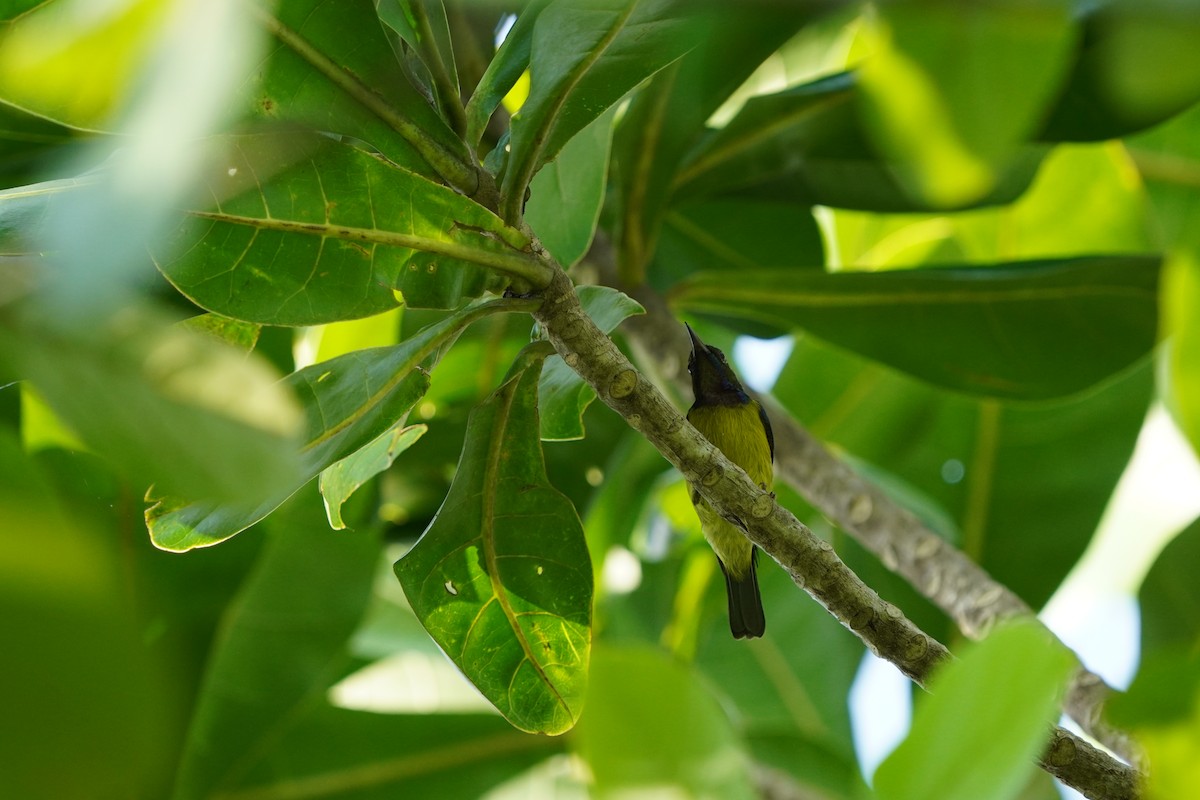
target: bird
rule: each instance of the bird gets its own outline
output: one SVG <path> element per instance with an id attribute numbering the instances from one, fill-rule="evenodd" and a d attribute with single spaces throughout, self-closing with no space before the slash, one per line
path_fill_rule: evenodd
<path id="1" fill-rule="evenodd" d="M 703 343 L 690 326 L 686 325 L 692 346 L 688 367 L 692 382 L 694 402 L 687 414 L 688 421 L 728 458 L 747 472 L 754 482 L 767 490 L 773 479 L 774 439 L 770 422 L 762 406 L 747 393 L 721 350 Z M 756 573 L 757 549 L 738 526 L 721 517 L 692 487 L 691 497 L 705 537 L 715 552 L 726 581 L 730 629 L 735 639 L 762 637 L 765 631 L 765 618 Z"/>

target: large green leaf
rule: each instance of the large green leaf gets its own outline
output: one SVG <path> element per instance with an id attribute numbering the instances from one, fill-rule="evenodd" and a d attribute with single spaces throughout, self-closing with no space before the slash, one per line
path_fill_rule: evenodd
<path id="1" fill-rule="evenodd" d="M 559 0 L 537 16 L 531 47 L 531 84 L 528 99 L 512 120 L 509 158 L 503 179 L 504 217 L 513 222 L 521 211 L 525 191 L 537 170 L 556 157 L 568 141 L 641 82 L 691 49 L 703 34 L 702 18 L 692 4 L 675 0 Z"/>
<path id="2" fill-rule="evenodd" d="M 952 542 L 1036 609 L 1049 598 L 1087 547 L 1131 454 L 1152 395 L 1154 375 L 1145 361 L 1138 368 L 1089 392 L 1052 403 L 1032 404 L 975 399 L 940 389 L 802 336 L 772 392 L 816 437 L 895 476 L 940 507 L 953 523 Z M 903 582 L 887 573 L 877 557 L 861 554 L 847 544 L 846 558 L 865 580 L 933 632 L 945 627 L 945 615 L 930 611 Z"/>
<path id="3" fill-rule="evenodd" d="M 769 624 L 764 638 L 749 643 L 732 640 L 724 623 L 726 612 L 725 587 L 718 567 L 705 545 L 699 545 L 699 558 L 708 563 L 710 574 L 703 602 L 692 605 L 687 612 L 700 616 L 702 629 L 695 664 L 727 706 L 735 708 L 754 758 L 794 777 L 802 785 L 815 787 L 831 798 L 854 798 L 863 785 L 852 743 L 850 715 L 846 700 L 865 649 L 859 641 L 817 604 L 799 595 L 793 581 L 772 563 L 760 560 L 759 579 Z"/>
<path id="4" fill-rule="evenodd" d="M 554 356 L 541 375 L 538 402 L 541 424 L 541 437 L 545 440 L 565 440 L 578 439 L 584 437 L 583 413 L 595 398 L 595 392 L 578 374 L 560 358 Z M 611 333 L 624 319 L 634 315 L 644 313 L 644 309 L 635 301 L 617 290 L 600 286 L 579 286 L 576 290 L 584 310 L 604 333 Z"/>
<path id="5" fill-rule="evenodd" d="M 340 800 L 394 800 L 400 797 L 423 798 L 480 798 L 534 764 L 562 751 L 560 740 L 520 733 L 494 714 L 388 714 L 353 711 L 322 704 L 295 720 L 289 720 L 279 739 L 256 761 L 235 786 L 219 795 L 220 800 L 270 800 L 274 798 L 336 798 Z"/>
<path id="6" fill-rule="evenodd" d="M 457 193 L 374 154 L 327 137 L 295 134 L 257 134 L 217 139 L 216 146 L 229 152 L 208 172 L 207 190 L 214 203 L 189 212 L 185 221 L 156 252 L 157 263 L 170 281 L 197 304 L 230 317 L 269 324 L 302 325 L 366 316 L 392 308 L 397 302 L 392 290 L 400 290 L 408 306 L 450 308 L 482 293 L 490 278 L 479 262 L 494 259 L 517 266 L 534 263 L 519 251 L 529 243 L 523 235 L 503 225 L 490 211 Z"/>
<path id="7" fill-rule="evenodd" d="M 697 138 L 704 132 L 707 120 L 734 91 L 772 53 L 818 12 L 804 4 L 783 3 L 759 6 L 753 14 L 731 9 L 716 16 L 720 35 L 707 37 L 670 68 L 660 71 L 635 94 L 618 127 L 614 139 L 614 166 L 618 221 L 616 233 L 621 268 L 636 284 L 654 252 L 657 235 L 678 166 Z"/>
<path id="8" fill-rule="evenodd" d="M 530 197 L 525 206 L 525 220 L 537 235 L 542 244 L 564 268 L 569 268 L 585 255 L 595 233 L 606 190 L 614 113 L 612 108 L 590 124 L 565 146 L 557 159 L 538 172 L 530 187 Z"/>
<path id="9" fill-rule="evenodd" d="M 867 27 L 875 49 L 863 63 L 860 74 L 863 89 L 861 107 L 872 141 L 888 156 L 909 191 L 934 206 L 953 207 L 985 197 L 997 183 L 997 168 L 1033 135 L 1066 76 L 1078 32 L 1067 0 L 1012 3 L 989 0 L 964 4 L 946 0 L 912 0 L 882 5 Z M 1006 86 L 1006 91 L 988 91 L 995 86 Z M 986 102 L 981 102 L 981 92 L 988 92 Z"/>
<path id="10" fill-rule="evenodd" d="M 500 47 L 489 63 L 466 107 L 467 123 L 466 141 L 474 146 L 478 146 L 491 117 L 504 98 L 508 94 L 529 65 L 535 21 L 550 0 L 529 0 L 521 10 Z"/>
<path id="11" fill-rule="evenodd" d="M 1200 61 L 1192 44 L 1200 33 L 1200 16 L 1193 5 L 1172 0 L 1109 0 L 1080 8 L 1084 31 L 1070 78 L 1048 118 L 1041 136 L 1051 140 L 1099 140 L 1123 136 L 1161 122 L 1200 100 Z"/>
<path id="12" fill-rule="evenodd" d="M 920 699 L 909 735 L 880 766 L 873 781 L 880 800 L 910 800 L 914 798 L 971 798 L 975 800 L 1016 800 L 1036 768 L 1036 757 L 1044 746 L 1050 725 L 1057 716 L 1065 681 L 1077 663 L 1073 655 L 1036 625 L 1021 622 L 998 629 L 983 642 L 970 645 L 957 661 L 947 663 L 930 681 L 929 694 Z"/>
<path id="13" fill-rule="evenodd" d="M 969 267 L 826 274 L 799 269 L 782 285 L 779 271 L 698 274 L 672 291 L 673 306 L 683 311 L 745 319 L 783 327 L 804 329 L 830 342 L 905 371 L 940 386 L 979 395 L 1016 399 L 1045 399 L 1079 392 L 1126 367 L 1151 350 L 1157 335 L 1158 258 L 1125 256 L 1088 258 Z"/>
<path id="14" fill-rule="evenodd" d="M 290 389 L 277 383 L 277 373 L 258 357 L 250 357 L 203 334 L 175 326 L 140 307 L 128 307 L 116 318 L 76 328 L 70 320 L 55 319 L 52 310 L 42 305 L 0 310 L 0 365 L 12 375 L 29 380 L 56 415 L 90 447 L 117 466 L 134 482 L 217 502 L 244 503 L 261 494 L 277 492 L 295 479 L 302 414 Z"/>
<path id="15" fill-rule="evenodd" d="M 239 786 L 248 770 L 275 744 L 280 728 L 305 711 L 323 702 L 324 690 L 339 677 L 346 664 L 345 644 L 363 614 L 380 551 L 379 530 L 334 535 L 329 532 L 315 489 L 299 494 L 270 525 L 270 543 L 233 606 L 227 611 L 220 637 L 216 643 L 193 717 L 174 797 L 178 800 L 208 798 Z"/>
<path id="16" fill-rule="evenodd" d="M 842 73 L 775 93 L 751 98 L 732 120 L 700 141 L 681 166 L 673 187 L 677 203 L 718 194 L 780 195 L 793 202 L 880 211 L 919 211 L 940 205 L 907 190 L 893 166 L 878 155 L 857 112 L 862 91 L 853 73 Z M 1014 200 L 1032 181 L 1042 152 L 1035 148 L 1014 149 L 997 162 L 995 184 L 982 194 L 965 199 L 955 205 L 995 204 Z"/>
<path id="17" fill-rule="evenodd" d="M 592 570 L 581 524 L 573 505 L 547 480 L 538 432 L 537 381 L 550 345 L 542 343 L 525 352 L 493 395 L 472 413 L 456 476 L 440 512 L 410 552 L 394 568 L 416 615 L 447 655 L 513 725 L 525 731 L 558 734 L 573 727 L 582 709 L 591 638 Z"/>
<path id="18" fill-rule="evenodd" d="M 243 92 L 237 99 L 237 109 L 265 120 L 299 123 L 314 129 L 342 134 L 366 141 L 388 157 L 429 178 L 460 179 L 473 159 L 462 142 L 408 78 L 391 48 L 373 0 L 282 0 L 273 12 L 259 12 L 267 28 L 274 34 L 276 45 L 264 67 L 260 64 L 243 85 Z"/>
<path id="19" fill-rule="evenodd" d="M 691 668 L 650 647 L 597 647 L 586 712 L 580 723 L 578 741 L 579 752 L 589 766 L 598 798 L 653 795 L 669 787 L 681 796 L 746 799 L 759 797 L 750 776 L 750 764 L 733 726 L 710 689 Z"/>
<path id="20" fill-rule="evenodd" d="M 285 381 L 302 401 L 306 419 L 299 473 L 284 487 L 249 504 L 222 504 L 188 501 L 172 497 L 158 497 L 145 514 L 153 543 L 165 550 L 180 551 L 217 544 L 262 519 L 317 474 L 375 440 L 403 418 L 428 389 L 429 377 L 424 367 L 440 347 L 451 341 L 470 323 L 490 313 L 522 307 L 520 302 L 497 300 L 467 308 L 395 346 L 362 350 L 311 366 L 290 375 Z"/>

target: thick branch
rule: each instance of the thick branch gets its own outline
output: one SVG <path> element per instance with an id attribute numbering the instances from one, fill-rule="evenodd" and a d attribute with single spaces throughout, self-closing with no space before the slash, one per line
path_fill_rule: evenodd
<path id="1" fill-rule="evenodd" d="M 817 538 L 789 512 L 776 503 L 772 494 L 755 485 L 744 471 L 729 461 L 688 423 L 669 401 L 638 371 L 584 313 L 566 275 L 560 272 L 544 292 L 542 306 L 534 314 L 564 360 L 594 388 L 598 396 L 647 438 L 722 515 L 744 527 L 747 536 L 789 572 L 794 581 L 864 641 L 871 651 L 886 659 L 919 684 L 926 682 L 935 666 L 950 657 L 945 647 L 920 630 L 895 607 L 884 601 L 841 562 L 829 544 Z M 1132 800 L 1138 796 L 1137 771 L 1102 753 L 1066 731 L 1057 728 L 1041 764 L 1047 771 L 1096 800 Z"/>
<path id="2" fill-rule="evenodd" d="M 776 476 L 781 479 L 945 613 L 968 638 L 981 640 L 996 623 L 1014 617 L 1037 618 L 1030 606 L 959 550 L 937 535 L 912 514 L 831 453 L 771 398 L 763 398 L 772 422 L 776 443 Z M 638 354 L 657 368 L 662 379 L 685 391 L 686 377 L 679 354 L 687 352 L 689 341 L 657 293 L 644 289 L 631 293 L 649 312 L 644 316 L 629 320 L 623 327 Z M 1132 764 L 1141 764 L 1140 750 L 1128 735 L 1102 721 L 1102 705 L 1114 691 L 1097 675 L 1080 666 L 1067 690 L 1063 708 L 1089 735 Z"/>

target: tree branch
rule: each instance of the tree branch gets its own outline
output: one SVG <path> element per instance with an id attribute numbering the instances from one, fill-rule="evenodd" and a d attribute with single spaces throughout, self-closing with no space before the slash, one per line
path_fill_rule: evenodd
<path id="1" fill-rule="evenodd" d="M 884 601 L 841 562 L 830 545 L 818 538 L 710 443 L 633 366 L 582 310 L 567 274 L 559 272 L 542 294 L 543 302 L 534 315 L 566 362 L 592 386 L 598 397 L 647 438 L 723 517 L 742 526 L 748 537 L 783 567 L 796 583 L 853 632 L 876 654 L 890 661 L 918 684 L 926 682 L 935 666 L 950 657 L 945 647 L 915 626 L 898 608 Z M 1132 800 L 1138 796 L 1138 772 L 1058 728 L 1041 763 L 1047 771 L 1096 800 Z"/>
<path id="2" fill-rule="evenodd" d="M 1036 619 L 1036 614 L 1022 599 L 875 486 L 831 453 L 770 397 L 762 398 L 770 417 L 776 442 L 776 475 L 897 574 L 946 614 L 966 637 L 981 640 L 996 623 L 1015 617 Z M 645 286 L 629 293 L 647 309 L 647 315 L 629 319 L 623 328 L 637 354 L 654 366 L 662 380 L 686 392 L 687 380 L 680 355 L 691 345 L 659 294 Z M 1115 691 L 1081 664 L 1069 685 L 1063 703 L 1064 710 L 1090 736 L 1137 767 L 1143 764 L 1141 750 L 1127 734 L 1102 720 L 1102 705 Z M 606 253 L 597 253 L 603 266 Z"/>

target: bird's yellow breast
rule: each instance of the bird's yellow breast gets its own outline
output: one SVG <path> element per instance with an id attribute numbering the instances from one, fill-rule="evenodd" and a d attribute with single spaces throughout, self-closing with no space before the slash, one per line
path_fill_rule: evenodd
<path id="1" fill-rule="evenodd" d="M 743 405 L 705 405 L 692 408 L 688 414 L 688 419 L 711 443 L 717 447 L 734 463 L 743 468 L 757 484 L 766 487 L 771 485 L 773 477 L 772 455 L 760 415 L 758 403 L 752 401 Z"/>
<path id="2" fill-rule="evenodd" d="M 705 405 L 694 407 L 688 413 L 688 420 L 732 461 L 746 471 L 755 483 L 769 488 L 773 477 L 772 457 L 771 450 L 756 403 L 752 401 L 744 405 Z M 719 516 L 705 501 L 693 495 L 703 532 L 725 567 L 735 578 L 741 579 L 750 571 L 753 546 L 739 529 Z"/>

